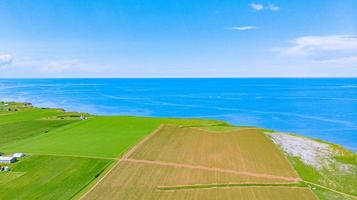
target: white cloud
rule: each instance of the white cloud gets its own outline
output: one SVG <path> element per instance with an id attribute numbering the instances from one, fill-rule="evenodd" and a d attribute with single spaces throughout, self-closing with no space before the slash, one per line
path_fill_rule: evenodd
<path id="1" fill-rule="evenodd" d="M 319 61 L 320 63 L 335 64 L 355 64 L 356 66 L 357 62 L 357 55 L 355 56 L 347 56 L 335 58 L 327 59 Z"/>
<path id="2" fill-rule="evenodd" d="M 327 63 L 353 63 L 357 64 L 357 35 L 332 35 L 328 36 L 305 36 L 296 38 L 291 42 L 291 46 L 284 48 L 279 48 L 274 50 L 286 55 L 304 57 L 308 59 L 320 62 Z"/>
<path id="3" fill-rule="evenodd" d="M 257 11 L 262 11 L 264 9 L 264 5 L 263 4 L 255 3 L 251 3 L 250 5 L 252 9 L 256 10 Z"/>
<path id="4" fill-rule="evenodd" d="M 243 31 L 257 29 L 257 27 L 253 26 L 240 26 L 236 27 L 231 27 L 230 29 L 232 30 Z"/>
<path id="5" fill-rule="evenodd" d="M 279 11 L 280 9 L 280 7 L 273 4 L 269 4 L 267 7 L 267 9 L 271 10 L 272 11 Z"/>
<path id="6" fill-rule="evenodd" d="M 256 11 L 270 10 L 271 11 L 279 11 L 280 9 L 280 7 L 276 5 L 272 4 L 264 5 L 260 3 L 252 3 L 251 2 L 250 7 Z"/>
<path id="7" fill-rule="evenodd" d="M 0 66 L 9 65 L 12 63 L 13 59 L 12 55 L 8 54 L 0 54 Z"/>
<path id="8" fill-rule="evenodd" d="M 357 50 L 357 36 L 349 35 L 333 35 L 331 36 L 307 36 L 299 37 L 293 40 L 292 42 L 292 46 L 289 47 L 284 49 L 284 52 L 288 54 L 292 54 L 309 55 L 320 52 L 325 51 L 334 51 L 353 50 Z"/>

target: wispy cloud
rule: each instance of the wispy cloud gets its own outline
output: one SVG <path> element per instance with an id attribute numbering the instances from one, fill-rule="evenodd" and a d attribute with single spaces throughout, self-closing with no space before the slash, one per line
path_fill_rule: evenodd
<path id="1" fill-rule="evenodd" d="M 258 11 L 268 10 L 271 11 L 279 11 L 280 9 L 280 7 L 276 5 L 272 4 L 265 5 L 260 3 L 251 3 L 250 6 L 253 10 Z"/>
<path id="2" fill-rule="evenodd" d="M 238 27 L 234 27 L 228 28 L 232 30 L 243 31 L 257 29 L 257 27 L 255 26 L 236 26 Z"/>
<path id="3" fill-rule="evenodd" d="M 309 59 L 325 63 L 330 62 L 336 63 L 341 62 L 345 63 L 347 62 L 351 63 L 352 62 L 356 64 L 357 58 L 357 35 L 332 35 L 328 36 L 305 36 L 296 38 L 291 41 L 291 45 L 287 47 L 283 48 L 276 48 L 272 50 L 277 51 L 285 55 L 296 56 L 304 57 Z"/>
<path id="4" fill-rule="evenodd" d="M 267 10 L 268 9 L 272 11 L 279 11 L 280 9 L 280 7 L 276 5 L 272 4 L 270 4 L 267 6 Z"/>
<path id="5" fill-rule="evenodd" d="M 0 66 L 9 65 L 12 63 L 13 59 L 12 55 L 8 54 L 0 54 Z"/>
<path id="6" fill-rule="evenodd" d="M 312 55 L 320 52 L 331 51 L 357 50 L 357 36 L 351 35 L 333 35 L 331 36 L 306 36 L 295 38 L 291 43 L 293 44 L 289 47 L 283 49 L 283 52 L 289 54 Z"/>
<path id="7" fill-rule="evenodd" d="M 257 11 L 262 11 L 264 9 L 264 5 L 263 4 L 255 3 L 251 3 L 250 5 L 252 9 L 256 10 Z"/>

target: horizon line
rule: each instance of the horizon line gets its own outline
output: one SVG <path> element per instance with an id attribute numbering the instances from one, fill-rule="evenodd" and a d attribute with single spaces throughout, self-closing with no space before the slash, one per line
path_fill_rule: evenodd
<path id="1" fill-rule="evenodd" d="M 186 76 L 188 77 L 180 76 L 163 76 L 165 77 L 157 76 L 141 76 L 143 77 L 137 76 L 133 76 L 119 77 L 121 76 L 113 77 L 108 77 L 102 76 L 104 77 L 0 77 L 0 79 L 257 79 L 262 78 L 260 79 L 277 78 L 285 78 L 287 79 L 292 78 L 311 79 L 327 78 L 331 79 L 350 78 L 352 79 L 357 78 L 357 76 L 231 76 L 227 77 L 221 76 L 222 77 L 198 76 Z"/>

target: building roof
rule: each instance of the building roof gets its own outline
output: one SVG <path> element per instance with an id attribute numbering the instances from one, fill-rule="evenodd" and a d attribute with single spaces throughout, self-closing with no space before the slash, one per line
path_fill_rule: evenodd
<path id="1" fill-rule="evenodd" d="M 16 158 L 13 157 L 3 156 L 0 156 L 0 160 L 3 161 L 10 161 Z"/>
<path id="2" fill-rule="evenodd" d="M 15 153 L 14 152 L 13 157 L 19 158 L 25 156 L 25 154 L 23 153 Z"/>

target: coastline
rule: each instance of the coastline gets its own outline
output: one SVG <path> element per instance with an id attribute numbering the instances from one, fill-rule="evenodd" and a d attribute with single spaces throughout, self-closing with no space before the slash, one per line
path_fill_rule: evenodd
<path id="1" fill-rule="evenodd" d="M 133 145 L 138 144 L 158 127 L 163 124 L 171 124 L 183 128 L 200 131 L 206 131 L 217 134 L 225 134 L 237 131 L 257 131 L 262 133 L 278 147 L 285 156 L 302 179 L 301 185 L 309 188 L 323 200 L 325 196 L 336 195 L 343 195 L 337 199 L 344 198 L 348 199 L 357 196 L 357 191 L 353 190 L 357 183 L 353 178 L 357 171 L 357 154 L 347 150 L 341 146 L 299 135 L 283 133 L 257 127 L 245 126 L 234 126 L 221 120 L 173 118 L 164 118 L 129 116 L 97 116 L 86 113 L 67 112 L 63 109 L 43 108 L 38 108 L 15 102 L 6 102 L 11 111 L 2 111 L 0 126 L 5 130 L 0 131 L 0 137 L 8 140 L 0 144 L 0 151 L 6 154 L 17 152 L 24 152 L 34 159 L 55 157 L 56 158 L 97 160 L 103 162 L 99 168 L 101 172 L 96 176 L 103 177 L 102 172 L 108 172 L 116 161 L 128 152 L 135 151 L 135 149 L 130 150 Z M 88 187 L 96 184 L 97 179 L 92 179 L 73 195 L 79 198 L 83 191 L 88 191 Z M 11 131 L 23 136 L 23 138 L 12 137 L 4 133 Z M 127 132 L 135 132 L 140 134 L 128 140 Z M 28 124 L 28 119 L 30 123 L 26 129 L 18 129 L 19 124 Z M 27 134 L 30 128 L 35 125 L 40 127 L 30 134 Z M 122 136 L 115 136 L 118 130 L 124 131 Z M 99 142 L 107 137 L 111 140 L 104 140 L 106 148 Z M 56 125 L 51 128 L 45 123 L 50 123 Z M 177 165 L 181 166 L 189 166 L 194 169 L 199 168 L 188 165 Z M 126 143 L 117 143 L 125 139 Z M 118 144 L 123 145 L 118 150 Z M 105 151 L 97 151 L 101 148 Z M 212 169 L 210 168 L 199 167 L 205 169 Z M 43 134 L 37 131 L 44 131 Z"/>
<path id="2" fill-rule="evenodd" d="M 0 91 L 4 100 L 31 101 L 37 106 L 46 107 L 58 107 L 81 112 L 86 112 L 98 115 L 124 115 L 158 117 L 199 118 L 219 119 L 235 125 L 247 125 L 267 128 L 283 132 L 290 132 L 339 144 L 357 152 L 357 138 L 355 133 L 357 125 L 357 118 L 352 108 L 356 107 L 355 84 L 355 79 L 263 79 L 241 79 L 237 78 L 225 79 L 177 79 L 173 80 L 167 79 L 87 79 L 44 79 L 8 80 L 0 79 Z"/>

